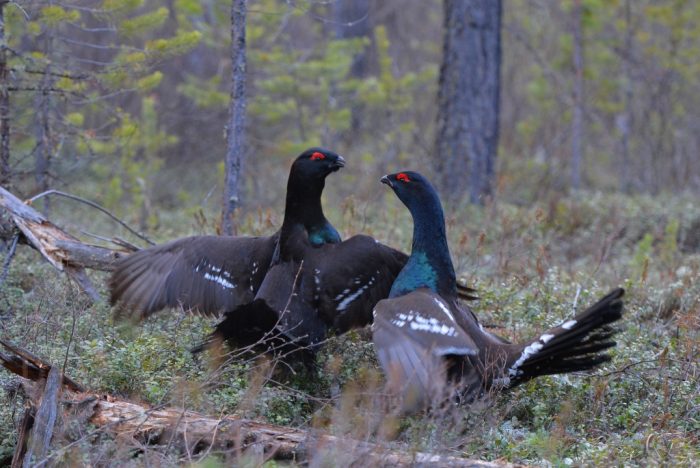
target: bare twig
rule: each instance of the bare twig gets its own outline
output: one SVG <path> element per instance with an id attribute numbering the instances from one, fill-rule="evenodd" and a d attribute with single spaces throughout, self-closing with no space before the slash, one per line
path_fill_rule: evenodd
<path id="1" fill-rule="evenodd" d="M 62 373 L 65 374 L 68 359 L 70 351 L 70 347 L 72 343 L 74 337 L 76 322 L 76 314 L 74 309 L 72 315 L 72 320 L 71 331 L 68 343 L 66 349 L 64 360 L 62 368 Z"/>
<path id="2" fill-rule="evenodd" d="M 111 238 L 106 237 L 95 234 L 82 230 L 80 232 L 88 237 L 92 237 L 96 239 L 111 243 L 125 248 L 131 251 L 136 251 L 141 250 L 141 248 L 123 239 L 116 236 Z"/>
<path id="3" fill-rule="evenodd" d="M 133 234 L 149 244 L 150 245 L 154 245 L 156 244 L 144 235 L 133 229 L 120 219 L 103 207 L 96 203 L 78 196 L 52 189 L 38 194 L 28 200 L 32 202 L 44 196 L 55 195 L 61 196 L 66 198 L 86 204 L 102 212 Z"/>
<path id="4" fill-rule="evenodd" d="M 643 360 L 630 363 L 626 365 L 619 369 L 614 370 L 604 374 L 602 374 L 598 377 L 605 377 L 625 372 L 629 369 L 633 367 L 637 366 L 641 364 L 652 363 L 659 361 L 656 357 L 655 359 Z"/>
<path id="5" fill-rule="evenodd" d="M 581 291 L 581 286 L 577 284 L 577 288 L 575 296 L 573 303 L 572 309 L 575 314 L 577 306 L 578 301 Z"/>

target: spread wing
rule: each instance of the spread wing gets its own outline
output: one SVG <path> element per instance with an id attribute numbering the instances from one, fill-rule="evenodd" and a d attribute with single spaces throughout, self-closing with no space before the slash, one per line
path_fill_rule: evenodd
<path id="1" fill-rule="evenodd" d="M 120 303 L 122 311 L 131 316 L 143 318 L 166 307 L 182 307 L 193 312 L 208 315 L 218 315 L 223 311 L 230 310 L 253 299 L 269 267 L 279 235 L 267 237 L 196 236 L 184 238 L 136 252 L 119 261 L 109 281 L 111 305 Z"/>
<path id="2" fill-rule="evenodd" d="M 312 288 L 313 280 L 306 259 L 302 262 L 292 261 L 282 262 L 271 267 L 255 299 L 262 300 L 278 317 L 276 328 L 289 339 L 301 346 L 318 343 L 326 338 L 328 328 L 327 324 L 322 321 L 316 308 Z"/>
<path id="3" fill-rule="evenodd" d="M 372 322 L 372 310 L 376 303 L 387 297 L 395 279 L 407 260 L 407 256 L 401 252 L 380 243 L 368 236 L 357 235 L 339 244 L 328 245 L 314 251 L 309 257 L 308 267 L 312 280 L 309 285 L 313 290 L 313 295 L 322 319 L 338 333 L 343 333 L 353 328 L 364 326 Z"/>
<path id="4" fill-rule="evenodd" d="M 450 304 L 431 291 L 421 289 L 400 297 L 383 300 L 377 304 L 374 310 L 373 338 L 379 359 L 391 385 L 399 388 L 402 394 L 420 402 L 428 400 L 431 396 L 437 395 L 435 388 L 446 384 L 444 357 L 452 355 L 463 356 L 474 356 L 478 354 L 478 347 L 472 338 L 458 325 Z"/>

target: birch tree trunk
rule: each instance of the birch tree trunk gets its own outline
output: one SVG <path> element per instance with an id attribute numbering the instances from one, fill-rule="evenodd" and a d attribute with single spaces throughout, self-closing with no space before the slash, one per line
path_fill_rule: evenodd
<path id="1" fill-rule="evenodd" d="M 227 127 L 227 149 L 225 161 L 225 172 L 224 204 L 222 216 L 222 230 L 224 234 L 230 235 L 234 234 L 233 213 L 239 203 L 240 197 L 241 170 L 247 147 L 246 134 L 246 108 L 247 104 L 246 89 L 246 24 L 247 0 L 232 0 L 231 13 L 231 36 L 232 40 L 231 49 L 232 74 L 231 87 L 231 99 L 229 109 L 229 119 Z"/>
<path id="2" fill-rule="evenodd" d="M 444 30 L 443 57 L 439 81 L 436 151 L 436 164 L 442 183 L 441 187 L 448 196 L 456 197 L 465 194 L 467 186 L 471 203 L 483 203 L 485 198 L 493 194 L 499 134 L 501 45 L 501 27 L 502 5 L 501 0 L 444 0 Z"/>

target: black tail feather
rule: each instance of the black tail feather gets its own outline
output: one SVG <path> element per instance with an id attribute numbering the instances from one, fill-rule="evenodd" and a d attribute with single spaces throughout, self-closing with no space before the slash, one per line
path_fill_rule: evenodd
<path id="1" fill-rule="evenodd" d="M 588 370 L 610 360 L 610 355 L 600 352 L 615 346 L 616 342 L 611 339 L 618 330 L 609 325 L 622 318 L 624 289 L 617 288 L 580 314 L 558 326 L 547 331 L 538 338 L 524 345 L 509 358 L 508 370 L 511 386 L 524 382 L 538 376 Z"/>
<path id="2" fill-rule="evenodd" d="M 275 334 L 275 329 L 278 319 L 277 314 L 262 301 L 256 300 L 250 303 L 242 305 L 232 311 L 226 313 L 223 320 L 217 324 L 214 331 L 199 345 L 192 349 L 193 353 L 201 352 L 213 345 L 226 343 L 235 348 L 254 347 L 265 342 Z"/>

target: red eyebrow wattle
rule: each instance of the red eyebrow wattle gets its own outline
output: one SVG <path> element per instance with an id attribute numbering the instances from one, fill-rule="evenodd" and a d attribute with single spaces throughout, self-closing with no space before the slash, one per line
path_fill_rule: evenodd
<path id="1" fill-rule="evenodd" d="M 396 180 L 399 180 L 405 182 L 409 182 L 410 180 L 409 176 L 407 174 L 403 173 L 400 173 L 396 175 Z"/>
<path id="2" fill-rule="evenodd" d="M 323 153 L 319 152 L 315 152 L 311 155 L 310 159 L 312 160 L 325 159 L 325 155 Z"/>

